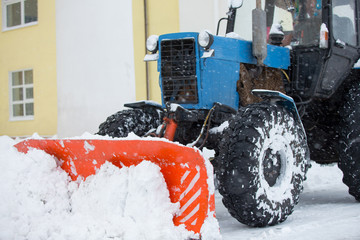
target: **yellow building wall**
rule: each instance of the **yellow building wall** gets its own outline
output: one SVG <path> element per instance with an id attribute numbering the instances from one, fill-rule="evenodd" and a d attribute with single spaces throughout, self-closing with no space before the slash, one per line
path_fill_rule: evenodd
<path id="1" fill-rule="evenodd" d="M 146 64 L 143 60 L 146 53 L 146 49 L 145 44 L 146 40 L 145 33 L 144 6 L 144 1 L 133 0 L 133 4 L 134 44 L 135 71 L 136 85 L 136 96 L 137 100 L 147 100 L 146 91 Z M 148 35 L 159 35 L 167 33 L 179 32 L 180 27 L 179 20 L 179 4 L 178 0 L 147 0 Z M 149 99 L 161 103 L 161 92 L 159 84 L 159 74 L 157 71 L 157 61 L 153 62 L 149 62 L 149 78 L 150 86 L 149 84 L 150 94 Z"/>
<path id="2" fill-rule="evenodd" d="M 22 136 L 31 135 L 36 132 L 40 135 L 52 135 L 56 134 L 57 128 L 57 105 L 56 70 L 56 46 L 55 23 L 55 0 L 38 0 L 38 24 L 18 29 L 0 32 L 0 131 L 0 135 L 17 136 Z M 10 121 L 9 110 L 9 72 L 23 69 L 33 69 L 34 101 L 34 120 L 20 121 Z M 0 14 L 2 15 L 2 7 L 0 3 Z M 0 26 L 2 26 L 2 16 L 0 19 Z"/>

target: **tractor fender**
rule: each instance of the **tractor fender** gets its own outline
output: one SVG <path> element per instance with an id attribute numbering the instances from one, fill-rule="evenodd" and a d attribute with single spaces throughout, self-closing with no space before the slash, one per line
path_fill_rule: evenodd
<path id="1" fill-rule="evenodd" d="M 148 100 L 142 100 L 144 101 L 140 101 L 123 104 L 125 105 L 123 106 L 134 109 L 138 108 L 143 109 L 148 107 L 158 109 L 163 111 L 163 109 L 162 105 L 156 102 Z"/>
<path id="2" fill-rule="evenodd" d="M 125 107 L 132 109 L 140 109 L 144 111 L 145 112 L 149 112 L 153 114 L 158 114 L 161 120 L 164 116 L 164 110 L 162 106 L 158 103 L 153 101 L 147 100 L 142 100 L 144 101 L 140 101 L 129 103 L 124 104 L 124 108 Z"/>
<path id="3" fill-rule="evenodd" d="M 302 122 L 301 118 L 297 109 L 296 104 L 292 97 L 278 91 L 269 90 L 261 89 L 255 89 L 251 92 L 255 95 L 262 98 L 264 101 L 268 101 L 275 104 L 283 106 L 284 108 L 290 112 L 292 112 L 295 117 L 295 121 L 296 121 L 300 124 L 305 137 L 306 139 L 306 132 Z"/>

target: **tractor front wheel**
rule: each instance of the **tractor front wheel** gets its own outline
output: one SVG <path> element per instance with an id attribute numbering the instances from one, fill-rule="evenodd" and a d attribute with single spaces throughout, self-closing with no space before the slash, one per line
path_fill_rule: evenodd
<path id="1" fill-rule="evenodd" d="M 97 134 L 102 135 L 107 135 L 113 137 L 126 137 L 132 132 L 139 136 L 143 136 L 150 130 L 158 127 L 162 122 L 162 113 L 155 109 L 129 109 L 120 111 L 110 116 L 99 126 L 99 130 Z"/>
<path id="2" fill-rule="evenodd" d="M 250 105 L 240 110 L 230 122 L 220 150 L 220 158 L 222 162 L 217 172 L 219 180 L 219 191 L 223 197 L 223 202 L 232 216 L 242 223 L 250 226 L 259 227 L 276 224 L 282 222 L 293 212 L 294 206 L 298 203 L 300 193 L 303 188 L 303 183 L 309 163 L 309 151 L 304 133 L 299 122 L 295 121 L 293 115 L 281 106 L 265 103 L 259 103 Z"/>

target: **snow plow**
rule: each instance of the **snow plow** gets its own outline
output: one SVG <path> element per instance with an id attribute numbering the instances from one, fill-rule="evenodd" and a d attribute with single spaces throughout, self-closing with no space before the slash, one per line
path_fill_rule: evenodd
<path id="1" fill-rule="evenodd" d="M 61 162 L 61 166 L 70 176 L 72 180 L 85 179 L 89 176 L 95 174 L 97 169 L 107 161 L 118 167 L 137 165 L 144 160 L 152 162 L 160 167 L 169 191 L 171 202 L 180 204 L 180 211 L 173 219 L 175 225 L 184 224 L 188 230 L 199 233 L 206 218 L 215 214 L 214 187 L 208 185 L 212 183 L 212 176 L 208 177 L 209 175 L 205 160 L 200 152 L 188 147 L 183 146 L 170 142 L 158 140 L 100 140 L 96 139 L 82 140 L 55 140 L 51 139 L 45 140 L 30 139 L 21 142 L 14 146 L 18 149 L 18 151 L 26 153 L 31 148 L 42 150 L 55 157 Z"/>
<path id="2" fill-rule="evenodd" d="M 311 160 L 321 163 L 337 162 L 344 175 L 343 182 L 348 185 L 350 194 L 360 201 L 360 144 L 358 140 L 360 115 L 359 109 L 360 99 L 359 69 L 353 66 L 360 57 L 359 14 L 360 0 L 308 0 L 304 1 L 294 0 L 241 1 L 235 0 L 231 2 L 227 20 L 226 36 L 215 36 L 207 31 L 165 34 L 160 36 L 150 36 L 147 42 L 147 55 L 144 61 L 157 61 L 162 99 L 162 104 L 146 101 L 125 104 L 126 109 L 109 116 L 100 126 L 97 134 L 116 138 L 127 137 L 131 132 L 141 137 L 155 137 L 164 138 L 178 143 L 144 140 L 107 140 L 103 142 L 94 140 L 30 140 L 17 146 L 20 151 L 25 151 L 30 147 L 40 148 L 64 160 L 63 167 L 74 179 L 79 176 L 84 177 L 94 173 L 99 165 L 105 161 L 111 161 L 119 167 L 145 160 L 152 161 L 161 167 L 174 202 L 180 201 L 182 212 L 174 218 L 176 224 L 186 223 L 187 228 L 199 233 L 205 218 L 214 213 L 213 194 L 210 181 L 212 173 L 204 168 L 207 163 L 193 147 L 213 149 L 216 154 L 211 161 L 218 183 L 218 189 L 230 214 L 240 222 L 257 228 L 282 223 L 292 213 L 299 199 Z M 74 158 L 86 158 L 75 164 Z M 89 157 L 98 153 L 99 160 Z"/>

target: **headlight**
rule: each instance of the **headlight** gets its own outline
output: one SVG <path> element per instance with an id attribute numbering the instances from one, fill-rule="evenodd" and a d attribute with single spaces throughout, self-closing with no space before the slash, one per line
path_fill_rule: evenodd
<path id="1" fill-rule="evenodd" d="M 198 42 L 200 46 L 206 49 L 210 48 L 210 47 L 212 44 L 214 40 L 214 38 L 212 34 L 211 34 L 207 31 L 202 31 L 201 33 L 200 31 L 198 38 Z"/>
<path id="2" fill-rule="evenodd" d="M 155 53 L 158 49 L 158 38 L 160 38 L 156 35 L 153 35 L 149 36 L 146 42 L 146 47 L 149 52 Z"/>

